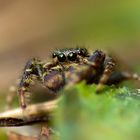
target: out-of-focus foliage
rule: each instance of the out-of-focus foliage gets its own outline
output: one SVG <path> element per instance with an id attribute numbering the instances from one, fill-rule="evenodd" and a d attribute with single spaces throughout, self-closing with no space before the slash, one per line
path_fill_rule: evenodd
<path id="1" fill-rule="evenodd" d="M 71 89 L 64 91 L 64 95 L 58 111 L 58 115 L 56 117 L 57 126 L 61 136 L 60 137 L 61 140 L 119 140 L 136 140 L 140 139 L 140 132 L 139 134 L 140 126 L 140 113 L 139 109 L 140 105 L 140 95 L 137 91 L 133 91 L 124 87 L 116 89 L 117 88 L 108 88 L 104 93 L 100 95 L 95 94 L 96 85 L 88 86 L 83 83 L 78 85 L 77 85 Z"/>

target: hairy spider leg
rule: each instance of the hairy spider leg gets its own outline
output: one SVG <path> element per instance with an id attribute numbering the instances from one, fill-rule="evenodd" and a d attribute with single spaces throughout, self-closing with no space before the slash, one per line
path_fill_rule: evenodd
<path id="1" fill-rule="evenodd" d="M 52 67 L 56 64 L 53 64 L 53 62 L 51 63 L 47 63 L 47 64 L 42 62 L 42 61 L 36 58 L 33 58 L 31 59 L 26 63 L 22 77 L 20 82 L 18 91 L 20 99 L 20 102 L 21 106 L 23 109 L 26 108 L 25 94 L 28 90 L 28 89 L 31 85 L 33 81 L 33 77 L 34 75 L 37 79 L 38 80 L 43 82 L 44 78 L 43 79 L 43 75 L 47 68 L 48 70 L 52 68 L 50 67 Z"/>
<path id="2" fill-rule="evenodd" d="M 140 81 L 140 76 L 139 75 L 134 73 L 134 74 L 127 72 L 122 72 L 124 71 L 120 72 L 122 71 L 117 71 L 113 72 L 109 79 L 108 78 L 107 85 L 118 84 L 121 82 L 125 81 L 126 80 L 132 80 L 130 79 L 135 80 L 136 80 Z"/>
<path id="3" fill-rule="evenodd" d="M 66 73 L 66 77 L 68 77 L 67 80 L 68 86 L 70 86 L 80 82 L 80 81 L 84 80 L 88 83 L 92 83 L 89 81 L 91 80 L 93 84 L 94 82 L 95 84 L 96 78 L 94 78 L 99 76 L 97 76 L 99 72 L 102 68 L 104 63 L 105 55 L 102 51 L 96 50 L 88 59 L 84 59 L 84 63 L 86 64 L 82 64 L 77 67 L 73 67 Z"/>
<path id="4" fill-rule="evenodd" d="M 20 82 L 18 91 L 20 99 L 21 106 L 22 108 L 26 108 L 25 93 L 26 91 L 27 93 L 28 89 L 30 86 L 32 82 L 33 76 L 34 75 L 38 77 L 41 77 L 42 75 L 42 70 L 40 68 L 41 64 L 40 66 L 40 60 L 36 59 L 37 58 L 33 58 L 31 59 L 26 63 L 22 77 Z"/>
<path id="5" fill-rule="evenodd" d="M 102 75 L 97 86 L 96 92 L 98 93 L 102 91 L 104 87 L 104 86 L 107 82 L 113 72 L 115 68 L 115 64 L 116 65 L 114 60 L 110 57 L 107 57 L 104 62 L 104 70 Z"/>
<path id="6" fill-rule="evenodd" d="M 68 71 L 65 72 L 66 80 L 66 88 L 68 88 L 76 84 L 77 83 L 81 82 L 83 80 L 87 81 L 87 80 L 92 76 L 88 74 L 90 73 L 91 74 L 96 74 L 96 71 L 94 71 L 93 66 L 89 65 L 82 64 L 82 65 L 77 66 L 79 67 L 70 67 Z"/>

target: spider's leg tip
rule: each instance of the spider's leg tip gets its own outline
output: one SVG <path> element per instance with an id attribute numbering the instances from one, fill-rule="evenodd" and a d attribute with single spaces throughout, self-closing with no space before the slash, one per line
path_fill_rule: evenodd
<path id="1" fill-rule="evenodd" d="M 101 94 L 103 92 L 101 90 L 97 89 L 96 90 L 96 94 Z"/>
<path id="2" fill-rule="evenodd" d="M 104 85 L 103 84 L 99 84 L 98 86 L 97 84 L 96 93 L 97 94 L 101 94 L 104 88 Z"/>

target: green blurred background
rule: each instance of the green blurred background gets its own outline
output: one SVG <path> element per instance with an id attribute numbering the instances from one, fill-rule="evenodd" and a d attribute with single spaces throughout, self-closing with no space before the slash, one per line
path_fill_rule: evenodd
<path id="1" fill-rule="evenodd" d="M 19 78 L 24 65 L 27 60 L 32 57 L 38 57 L 49 60 L 49 56 L 51 52 L 55 48 L 74 47 L 77 45 L 85 46 L 93 50 L 97 49 L 102 49 L 115 54 L 115 57 L 124 63 L 124 70 L 126 65 L 127 66 L 134 71 L 140 72 L 140 54 L 139 56 L 140 48 L 140 4 L 140 0 L 119 0 L 115 1 L 107 0 L 106 1 L 100 0 L 73 0 L 69 1 L 61 0 L 57 1 L 53 0 L 30 0 L 26 1 L 10 0 L 1 0 L 0 3 L 0 69 L 0 93 L 2 97 L 7 93 L 10 85 L 14 84 L 17 78 Z M 4 101 L 0 101 L 2 106 L 6 106 Z"/>

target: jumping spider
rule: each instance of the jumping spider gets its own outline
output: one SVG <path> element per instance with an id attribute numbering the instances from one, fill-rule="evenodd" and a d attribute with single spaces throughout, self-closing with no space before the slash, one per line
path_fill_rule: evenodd
<path id="1" fill-rule="evenodd" d="M 97 93 L 99 93 L 103 88 L 105 84 L 108 85 L 117 84 L 124 80 L 131 79 L 139 80 L 140 82 L 140 77 L 136 74 L 131 74 L 126 72 L 116 71 L 115 68 L 116 63 L 115 62 L 110 56 L 106 55 L 103 51 L 97 50 L 90 54 L 86 48 L 68 48 L 70 49 L 65 49 L 57 50 L 52 53 L 52 62 L 45 62 L 40 60 L 36 58 L 34 58 L 30 60 L 26 63 L 22 77 L 20 82 L 18 91 L 22 108 L 26 108 L 25 94 L 29 89 L 31 84 L 34 79 L 33 77 L 37 77 L 37 80 L 41 81 L 43 85 L 51 91 L 56 92 L 62 88 L 66 85 L 72 85 L 81 81 L 84 80 L 89 84 L 96 83 L 97 85 Z"/>

